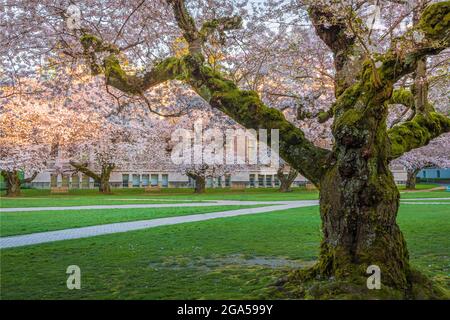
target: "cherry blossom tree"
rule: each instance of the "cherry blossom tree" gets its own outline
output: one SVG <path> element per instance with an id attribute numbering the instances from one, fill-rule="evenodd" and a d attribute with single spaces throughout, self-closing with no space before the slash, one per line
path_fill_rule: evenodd
<path id="1" fill-rule="evenodd" d="M 50 147 L 47 140 L 46 131 L 46 127 L 49 122 L 48 115 L 38 104 L 37 108 L 31 108 L 27 102 L 11 101 L 7 104 L 3 105 L 0 116 L 0 167 L 1 173 L 6 183 L 6 196 L 16 196 L 20 195 L 20 188 L 22 184 L 31 182 L 45 166 L 50 154 Z M 30 177 L 21 179 L 19 172 Z"/>
<path id="2" fill-rule="evenodd" d="M 408 75 L 421 70 L 430 56 L 441 54 L 449 45 L 449 24 L 450 2 L 400 1 L 379 1 L 385 22 L 367 23 L 374 20 L 367 1 L 297 1 L 289 2 L 205 1 L 201 0 L 133 1 L 125 3 L 110 1 L 90 1 L 80 6 L 80 16 L 68 15 L 65 6 L 57 7 L 50 1 L 17 3 L 1 17 L 6 21 L 3 52 L 7 77 L 16 78 L 18 60 L 29 59 L 26 70 L 40 62 L 64 64 L 85 62 L 92 75 L 104 74 L 106 85 L 147 104 L 147 91 L 170 80 L 182 81 L 189 86 L 213 108 L 222 112 L 244 127 L 251 129 L 280 129 L 280 156 L 320 189 L 320 207 L 323 237 L 317 264 L 309 270 L 294 273 L 279 284 L 286 288 L 301 286 L 295 292 L 304 292 L 310 287 L 321 288 L 315 291 L 319 298 L 333 294 L 343 297 L 349 292 L 366 292 L 366 271 L 368 266 L 377 265 L 383 273 L 383 290 L 366 294 L 376 296 L 385 293 L 396 296 L 413 297 L 419 290 L 432 298 L 438 294 L 424 278 L 411 268 L 405 241 L 396 221 L 399 202 L 399 194 L 388 164 L 409 151 L 425 146 L 433 139 L 450 130 L 450 119 L 428 104 L 417 104 L 414 117 L 401 121 L 391 128 L 387 127 L 389 105 L 398 94 L 398 84 Z M 255 88 L 247 87 L 238 81 L 240 73 L 230 74 L 232 61 L 222 58 L 242 54 L 252 55 L 251 49 L 244 40 L 259 36 L 264 46 L 269 47 L 272 31 L 285 21 L 309 28 L 311 37 L 323 47 L 334 67 L 320 69 L 332 75 L 334 100 L 324 98 L 320 112 L 311 112 L 306 108 L 299 108 L 300 120 L 312 117 L 319 123 L 330 121 L 331 149 L 315 145 L 304 131 L 288 119 L 280 109 L 268 106 Z M 305 40 L 288 28 L 284 32 L 297 38 L 299 52 Z M 321 99 L 318 94 L 306 95 L 296 92 L 295 96 L 302 98 L 312 96 L 312 100 Z M 174 42 L 185 43 L 184 50 L 174 51 Z M 27 26 L 25 32 L 16 26 Z"/>
<path id="3" fill-rule="evenodd" d="M 395 160 L 395 163 L 402 165 L 406 168 L 407 174 L 406 189 L 415 189 L 417 174 L 423 169 L 429 167 L 447 168 L 450 167 L 450 134 L 445 134 L 432 141 L 426 146 L 416 149 L 404 154 L 399 158 Z"/>

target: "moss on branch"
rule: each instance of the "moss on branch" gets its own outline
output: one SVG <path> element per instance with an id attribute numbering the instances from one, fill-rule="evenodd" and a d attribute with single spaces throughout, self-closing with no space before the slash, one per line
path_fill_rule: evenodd
<path id="1" fill-rule="evenodd" d="M 427 115 L 418 114 L 411 120 L 395 126 L 387 132 L 391 143 L 389 159 L 394 159 L 411 150 L 428 144 L 430 140 L 446 132 L 450 132 L 450 118 L 438 113 L 432 112 Z"/>
<path id="2" fill-rule="evenodd" d="M 426 36 L 431 39 L 438 40 L 444 39 L 446 36 L 447 40 L 445 41 L 449 42 L 448 38 L 450 31 L 450 1 L 444 1 L 442 2 L 434 3 L 427 7 L 424 11 L 419 22 L 419 27 L 421 31 L 423 31 Z"/>
<path id="3" fill-rule="evenodd" d="M 411 91 L 407 89 L 401 88 L 394 90 L 390 99 L 387 103 L 394 104 L 401 104 L 409 108 L 413 108 L 414 106 L 414 97 Z"/>

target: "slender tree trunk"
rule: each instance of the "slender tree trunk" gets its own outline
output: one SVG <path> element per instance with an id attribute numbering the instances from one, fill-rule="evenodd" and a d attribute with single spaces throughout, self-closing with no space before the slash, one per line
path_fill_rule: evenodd
<path id="1" fill-rule="evenodd" d="M 298 173 L 294 168 L 291 168 L 288 174 L 286 175 L 284 174 L 283 169 L 284 168 L 280 168 L 277 172 L 277 176 L 280 182 L 279 192 L 290 192 L 291 190 L 291 186 L 296 177 L 297 177 Z"/>
<path id="2" fill-rule="evenodd" d="M 21 183 L 19 173 L 15 170 L 13 171 L 2 171 L 1 173 L 6 183 L 6 196 L 9 197 L 13 197 L 20 196 L 21 194 L 21 189 L 20 191 Z"/>
<path id="3" fill-rule="evenodd" d="M 420 169 L 413 170 L 411 169 L 407 170 L 407 176 L 406 185 L 406 189 L 411 190 L 415 190 L 416 188 L 416 177 Z"/>

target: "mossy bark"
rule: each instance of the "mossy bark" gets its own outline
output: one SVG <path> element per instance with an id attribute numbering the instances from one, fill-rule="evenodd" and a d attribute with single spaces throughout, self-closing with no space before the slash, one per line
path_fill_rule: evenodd
<path id="1" fill-rule="evenodd" d="M 199 194 L 205 193 L 206 189 L 206 180 L 205 176 L 200 175 L 196 174 L 188 173 L 187 175 L 195 181 L 194 193 Z"/>
<path id="2" fill-rule="evenodd" d="M 393 89 L 391 82 L 382 82 L 382 86 L 374 84 L 371 69 L 361 78 L 360 82 L 349 88 L 339 97 L 332 130 L 335 138 L 332 165 L 323 176 L 320 182 L 320 208 L 324 238 L 321 245 L 319 261 L 314 270 L 315 274 L 324 278 L 333 277 L 340 279 L 356 277 L 365 279 L 367 266 L 377 265 L 382 272 L 382 284 L 401 290 L 408 290 L 410 270 L 406 243 L 396 221 L 399 204 L 399 193 L 389 166 L 390 143 L 386 126 L 388 111 L 387 101 L 390 99 Z"/>
<path id="3" fill-rule="evenodd" d="M 5 181 L 6 185 L 6 196 L 9 197 L 13 197 L 20 196 L 21 194 L 21 188 L 20 190 L 21 184 L 20 178 L 18 172 L 14 170 L 15 171 L 2 171 L 1 173 Z"/>
<path id="4" fill-rule="evenodd" d="M 411 190 L 415 190 L 416 188 L 416 177 L 420 169 L 408 169 L 407 172 L 406 189 Z"/>
<path id="5" fill-rule="evenodd" d="M 281 167 L 277 172 L 277 176 L 280 183 L 279 191 L 282 192 L 290 192 L 291 190 L 291 186 L 296 177 L 297 177 L 298 173 L 294 168 L 290 168 L 289 173 L 285 175 Z"/>

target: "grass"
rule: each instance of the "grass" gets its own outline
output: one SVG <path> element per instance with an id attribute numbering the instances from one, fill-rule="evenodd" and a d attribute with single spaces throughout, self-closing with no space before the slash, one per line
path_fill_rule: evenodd
<path id="1" fill-rule="evenodd" d="M 112 195 L 104 195 L 95 190 L 72 190 L 67 194 L 55 195 L 49 193 L 49 190 L 35 189 L 23 189 L 21 198 L 8 198 L 4 197 L 0 198 L 0 207 L 21 207 L 44 206 L 62 206 L 81 205 L 104 204 L 145 203 L 165 203 L 169 200 L 174 203 L 178 202 L 193 201 L 216 200 L 257 200 L 266 201 L 289 200 L 307 200 L 318 199 L 318 191 L 308 191 L 303 188 L 294 188 L 294 191 L 287 193 L 280 193 L 274 188 L 254 188 L 242 190 L 233 190 L 228 188 L 218 189 L 207 189 L 206 194 L 194 194 L 191 189 L 176 188 L 174 189 L 161 189 L 161 192 L 144 192 L 144 189 L 138 188 L 132 188 L 128 189 L 114 189 Z"/>
<path id="2" fill-rule="evenodd" d="M 23 212 L 0 212 L 0 236 L 7 236 L 72 228 L 104 224 L 129 221 L 133 221 L 175 216 L 179 216 L 204 213 L 232 210 L 246 208 L 259 207 L 257 206 L 246 206 L 234 205 L 232 206 L 185 207 L 173 208 L 142 208 L 137 209 L 81 210 L 49 211 Z"/>
<path id="3" fill-rule="evenodd" d="M 402 200 L 418 198 L 427 198 L 431 199 L 436 198 L 449 198 L 450 200 L 450 192 L 444 191 L 436 191 L 422 192 L 418 191 L 420 192 L 400 192 L 400 195 Z"/>
<path id="4" fill-rule="evenodd" d="M 3 208 L 26 207 L 40 207 L 63 206 L 97 205 L 112 205 L 135 204 L 156 204 L 179 203 L 185 203 L 190 201 L 177 200 L 167 201 L 169 199 L 164 199 L 160 200 L 146 197 L 147 199 L 143 197 L 139 198 L 133 197 L 111 196 L 111 195 L 102 197 L 100 196 L 80 196 L 68 195 L 64 196 L 60 195 L 51 195 L 53 196 L 29 197 L 8 198 L 4 197 L 0 198 L 0 207 Z"/>
<path id="5" fill-rule="evenodd" d="M 109 195 L 100 194 L 97 190 L 72 190 L 67 194 L 56 195 L 50 194 L 50 190 L 34 189 L 28 189 L 22 190 L 23 196 L 19 198 L 12 198 L 0 197 L 0 207 L 31 207 L 54 206 L 93 205 L 138 203 L 167 203 L 168 200 L 172 203 L 182 203 L 186 201 L 229 200 L 236 200 L 247 201 L 252 200 L 271 201 L 294 200 L 312 200 L 320 198 L 317 190 L 306 190 L 305 188 L 295 187 L 292 192 L 286 193 L 280 193 L 274 188 L 251 188 L 243 190 L 235 190 L 228 188 L 207 189 L 206 194 L 194 194 L 191 189 L 175 188 L 171 188 L 163 189 L 159 192 L 146 192 L 141 188 L 135 188 L 113 189 L 113 194 Z M 420 192 L 407 192 L 401 191 L 401 195 L 402 199 L 418 198 L 425 197 L 445 197 L 450 198 L 450 192 L 442 191 Z M 419 191 L 436 186 L 430 184 L 418 184 Z"/>
<path id="6" fill-rule="evenodd" d="M 423 190 L 435 188 L 440 186 L 439 184 L 421 183 L 417 184 L 416 185 L 416 190 Z M 400 190 L 406 190 L 406 186 L 404 185 L 399 185 L 398 188 Z"/>
<path id="7" fill-rule="evenodd" d="M 1 299 L 164 299 L 250 299 L 266 296 L 268 286 L 289 269 L 310 266 L 317 257 L 320 238 L 320 220 L 317 207 L 307 207 L 276 212 L 182 224 L 124 233 L 17 248 L 1 250 Z M 444 285 L 449 286 L 449 255 L 450 241 L 448 237 L 450 230 L 449 218 L 450 212 L 446 205 L 402 205 L 399 214 L 399 223 L 407 239 L 412 264 Z M 81 268 L 81 290 L 67 290 L 66 285 L 66 267 L 74 264 Z"/>

